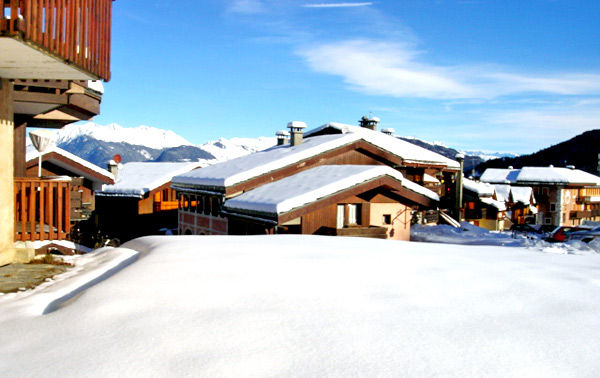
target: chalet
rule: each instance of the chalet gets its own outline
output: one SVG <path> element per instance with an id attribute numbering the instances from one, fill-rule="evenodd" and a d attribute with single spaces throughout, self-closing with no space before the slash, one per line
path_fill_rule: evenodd
<path id="1" fill-rule="evenodd" d="M 132 162 L 120 165 L 115 172 L 116 180 L 113 184 L 106 184 L 102 186 L 102 190 L 96 193 L 96 206 L 100 228 L 111 236 L 116 237 L 123 241 L 139 236 L 155 233 L 161 228 L 173 229 L 177 227 L 177 211 L 179 204 L 176 193 L 171 187 L 171 180 L 175 175 L 184 174 L 201 167 L 204 163 L 192 162 Z"/>
<path id="2" fill-rule="evenodd" d="M 70 202 L 64 205 L 70 207 L 70 222 L 72 223 L 88 219 L 95 208 L 95 193 L 102 190 L 102 185 L 107 185 L 114 184 L 114 177 L 112 173 L 93 164 L 75 155 L 56 146 L 54 146 L 49 149 L 41 153 L 41 176 L 47 178 L 52 177 L 56 178 L 60 177 L 70 180 Z M 26 177 L 37 177 L 40 154 L 33 146 L 28 146 L 26 156 Z M 17 199 L 19 196 L 19 188 L 17 188 Z"/>
<path id="3" fill-rule="evenodd" d="M 513 201 L 526 203 L 528 198 L 534 198 L 537 202 L 537 214 L 526 214 L 526 206 L 523 207 L 523 213 L 518 213 L 517 216 L 534 216 L 537 224 L 560 226 L 564 225 L 569 226 L 581 224 L 585 220 L 600 221 L 600 177 L 587 173 L 572 166 L 568 167 L 550 167 L 524 167 L 520 169 L 487 169 L 481 177 L 481 181 L 493 184 L 498 184 L 510 185 Z M 517 190 L 524 187 L 532 187 L 532 192 L 530 196 L 528 191 L 522 191 L 517 194 Z M 502 188 L 496 185 L 498 190 Z"/>
<path id="4" fill-rule="evenodd" d="M 463 197 L 464 219 L 480 227 L 495 231 L 505 229 L 504 225 L 507 207 L 504 198 L 497 193 L 493 185 L 479 182 L 464 178 L 463 181 Z"/>
<path id="5" fill-rule="evenodd" d="M 40 222 L 47 216 L 46 209 L 59 212 L 54 218 L 64 219 L 66 208 L 60 205 L 61 193 L 70 193 L 64 187 L 65 183 L 53 180 L 26 178 L 26 156 L 25 147 L 27 127 L 58 128 L 75 121 L 90 119 L 99 113 L 102 92 L 100 86 L 94 80 L 110 80 L 110 45 L 112 0 L 72 1 L 0 0 L 0 223 L 0 265 L 17 260 L 28 260 L 32 254 L 31 249 L 16 250 L 14 240 L 38 240 L 44 236 L 45 227 Z M 15 225 L 27 223 L 29 232 L 15 234 Z M 17 201 L 24 201 L 30 205 L 16 213 Z M 28 188 L 16 198 L 16 188 Z M 40 195 L 42 188 L 48 188 L 48 196 Z M 50 206 L 45 201 L 53 201 Z"/>
<path id="6" fill-rule="evenodd" d="M 450 179 L 459 171 L 459 164 L 442 156 L 389 135 L 376 131 L 377 120 L 364 117 L 361 121 L 362 127 L 331 122 L 304 134 L 305 123 L 296 121 L 289 123 L 290 135 L 289 144 L 281 143 L 269 149 L 174 177 L 171 187 L 178 191 L 182 205 L 179 211 L 179 233 L 184 234 L 239 234 L 292 233 L 369 236 L 408 240 L 413 210 L 436 208 L 445 189 L 441 187 L 435 192 L 423 186 L 426 175 Z M 287 136 L 281 132 L 277 132 L 282 140 Z"/>

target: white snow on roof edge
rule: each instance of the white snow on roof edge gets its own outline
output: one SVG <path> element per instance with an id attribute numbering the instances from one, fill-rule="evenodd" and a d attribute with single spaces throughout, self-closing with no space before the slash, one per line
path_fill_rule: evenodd
<path id="1" fill-rule="evenodd" d="M 412 191 L 436 201 L 440 200 L 437 194 L 403 177 L 401 173 L 387 166 L 326 165 L 310 169 L 249 191 L 237 197 L 227 200 L 224 207 L 228 209 L 235 209 L 272 214 L 281 214 L 287 212 L 341 191 L 386 175 L 391 177 L 401 182 L 402 186 Z"/>

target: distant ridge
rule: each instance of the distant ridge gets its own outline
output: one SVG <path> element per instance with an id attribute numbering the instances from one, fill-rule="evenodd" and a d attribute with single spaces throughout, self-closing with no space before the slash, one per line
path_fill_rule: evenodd
<path id="1" fill-rule="evenodd" d="M 509 158 L 505 158 L 489 160 L 478 165 L 476 169 L 481 173 L 488 168 L 506 168 L 509 166 L 516 168 L 520 168 L 524 166 L 544 166 L 553 165 L 557 167 L 563 167 L 567 165 L 573 165 L 577 168 L 598 176 L 598 155 L 600 152 L 600 129 L 596 129 L 585 132 L 570 139 L 539 151 L 532 154 Z"/>

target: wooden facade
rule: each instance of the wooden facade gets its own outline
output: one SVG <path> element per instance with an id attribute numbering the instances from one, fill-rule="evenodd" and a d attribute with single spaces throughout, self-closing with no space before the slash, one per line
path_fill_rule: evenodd
<path id="1" fill-rule="evenodd" d="M 35 178 L 15 178 L 15 240 L 22 241 L 31 240 L 59 240 L 66 239 L 71 229 L 70 209 L 70 195 L 71 191 L 69 179 L 42 180 Z"/>
<path id="2" fill-rule="evenodd" d="M 110 80 L 110 52 L 112 0 L 1 0 L 0 17 L 0 35 L 10 37 L 41 50 L 48 54 L 68 63 L 75 65 L 97 79 L 102 79 L 106 81 Z M 13 78 L 28 78 L 23 75 Z"/>

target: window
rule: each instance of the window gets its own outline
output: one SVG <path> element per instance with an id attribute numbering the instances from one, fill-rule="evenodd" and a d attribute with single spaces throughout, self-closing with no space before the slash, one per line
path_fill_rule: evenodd
<path id="1" fill-rule="evenodd" d="M 544 224 L 551 224 L 551 219 L 550 217 L 546 217 L 544 220 Z"/>
<path id="2" fill-rule="evenodd" d="M 211 214 L 214 216 L 218 216 L 220 211 L 220 202 L 218 198 L 219 197 L 212 197 L 212 203 Z"/>
<path id="3" fill-rule="evenodd" d="M 337 213 L 336 224 L 336 228 L 340 229 L 344 227 L 345 221 L 345 207 L 342 203 L 342 205 L 337 205 Z"/>
<path id="4" fill-rule="evenodd" d="M 391 214 L 384 214 L 382 218 L 382 223 L 385 225 L 390 225 L 391 223 Z"/>
<path id="5" fill-rule="evenodd" d="M 357 219 L 357 205 L 355 204 L 348 204 L 348 224 L 358 224 Z"/>
<path id="6" fill-rule="evenodd" d="M 198 196 L 197 199 L 196 211 L 199 215 L 200 214 L 204 211 L 204 196 Z"/>
<path id="7" fill-rule="evenodd" d="M 550 211 L 552 212 L 556 211 L 556 203 L 551 203 L 550 206 Z"/>

